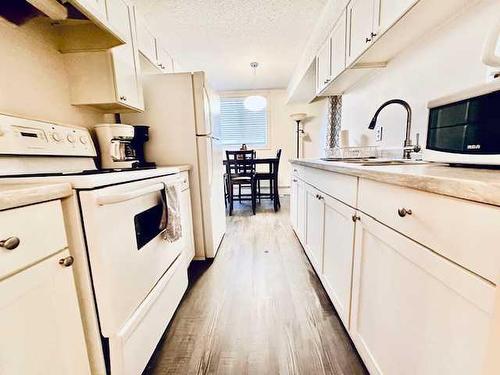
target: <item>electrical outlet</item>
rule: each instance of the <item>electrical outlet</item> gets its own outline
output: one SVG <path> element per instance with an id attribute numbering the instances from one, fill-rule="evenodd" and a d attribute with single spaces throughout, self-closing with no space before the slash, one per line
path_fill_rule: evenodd
<path id="1" fill-rule="evenodd" d="M 383 128 L 382 126 L 378 126 L 376 129 L 376 140 L 377 142 L 381 142 L 383 137 Z"/>

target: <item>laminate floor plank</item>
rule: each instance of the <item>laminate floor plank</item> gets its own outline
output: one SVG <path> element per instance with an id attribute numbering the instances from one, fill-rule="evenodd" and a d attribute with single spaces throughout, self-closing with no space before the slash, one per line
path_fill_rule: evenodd
<path id="1" fill-rule="evenodd" d="M 187 292 L 175 316 L 144 373 L 151 374 L 315 374 L 368 374 L 306 256 L 290 225 L 287 199 L 283 199 L 283 208 L 276 214 L 272 209 L 272 205 L 264 202 L 258 207 L 257 215 L 251 215 L 251 209 L 247 204 L 236 205 L 233 216 L 228 218 L 227 232 L 217 256 L 208 268 L 204 262 L 196 262 L 191 268 L 205 268 Z"/>

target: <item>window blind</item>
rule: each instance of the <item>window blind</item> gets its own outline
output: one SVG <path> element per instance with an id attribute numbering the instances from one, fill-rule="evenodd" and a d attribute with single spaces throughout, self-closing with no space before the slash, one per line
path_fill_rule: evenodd
<path id="1" fill-rule="evenodd" d="M 238 145 L 244 143 L 250 145 L 266 145 L 268 135 L 267 108 L 257 111 L 252 111 L 247 109 L 244 104 L 245 97 L 221 97 L 221 104 L 220 127 L 222 143 L 228 145 Z"/>

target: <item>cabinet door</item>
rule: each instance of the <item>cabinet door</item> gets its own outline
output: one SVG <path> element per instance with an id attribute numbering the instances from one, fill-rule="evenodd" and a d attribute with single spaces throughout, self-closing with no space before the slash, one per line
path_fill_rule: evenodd
<path id="1" fill-rule="evenodd" d="M 130 25 L 129 7 L 127 3 L 123 0 L 106 0 L 108 17 L 108 21 L 111 26 L 118 31 L 125 41 L 129 42 L 131 40 Z"/>
<path id="2" fill-rule="evenodd" d="M 337 22 L 333 30 L 331 37 L 331 78 L 333 79 L 339 75 L 346 67 L 346 25 L 347 21 L 346 16 L 346 12 L 345 9 Z"/>
<path id="3" fill-rule="evenodd" d="M 193 232 L 192 215 L 191 200 L 190 193 L 190 189 L 186 189 L 181 192 L 180 202 L 181 200 L 181 209 L 182 227 L 182 231 L 184 239 L 184 248 L 183 252 L 186 260 L 187 266 L 191 262 L 195 254 L 194 237 Z"/>
<path id="4" fill-rule="evenodd" d="M 406 11 L 418 1 L 416 0 L 376 0 L 375 10 L 374 15 L 374 28 L 377 29 L 377 33 L 382 33 L 394 24 L 399 18 L 403 16 Z"/>
<path id="5" fill-rule="evenodd" d="M 317 92 L 322 91 L 328 84 L 331 79 L 331 65 L 330 67 L 331 59 L 331 40 L 332 39 L 328 38 L 323 45 L 319 51 L 317 57 L 316 61 L 317 81 Z"/>
<path id="6" fill-rule="evenodd" d="M 298 180 L 294 177 L 293 176 L 291 181 L 290 198 L 290 219 L 292 227 L 296 232 L 297 230 L 297 225 L 298 199 L 298 188 L 297 183 L 298 185 Z"/>
<path id="7" fill-rule="evenodd" d="M 306 240 L 305 249 L 317 273 L 321 275 L 323 266 L 323 243 L 324 205 L 323 201 L 324 199 L 317 190 L 307 185 L 306 190 Z"/>
<path id="8" fill-rule="evenodd" d="M 151 63 L 156 65 L 156 43 L 155 38 L 147 26 L 145 21 L 143 17 L 139 15 L 136 8 L 134 8 L 134 13 L 137 32 L 137 39 L 138 43 L 137 45 L 139 52 L 151 62 Z"/>
<path id="9" fill-rule="evenodd" d="M 69 256 L 69 251 L 65 250 L 27 269 L 0 282 L 0 361 L 1 373 L 10 374 L 90 374 L 89 365 L 77 296 L 71 267 L 60 265 L 59 260 Z"/>
<path id="10" fill-rule="evenodd" d="M 365 215 L 360 215 L 361 219 L 356 226 L 351 324 L 350 329 L 351 336 L 371 374 L 480 374 L 493 310 L 495 287 L 490 283 Z"/>
<path id="11" fill-rule="evenodd" d="M 172 59 L 171 57 L 161 45 L 158 39 L 156 39 L 157 62 L 158 67 L 160 68 L 163 73 L 173 73 L 173 64 Z"/>
<path id="12" fill-rule="evenodd" d="M 141 108 L 141 96 L 139 93 L 139 88 L 138 63 L 136 60 L 136 51 L 134 48 L 134 38 L 132 30 L 132 26 L 129 9 L 128 5 L 122 0 L 108 0 L 108 4 L 113 4 L 112 7 L 116 11 L 110 14 L 110 19 L 115 18 L 114 22 L 118 25 L 123 23 L 126 13 L 126 37 L 127 43 L 112 49 L 116 96 L 117 101 L 136 108 Z"/>
<path id="13" fill-rule="evenodd" d="M 349 321 L 351 294 L 354 236 L 355 222 L 352 220 L 355 213 L 354 209 L 333 198 L 326 196 L 324 202 L 324 210 L 323 273 L 324 285 L 336 309 L 346 328 L 349 328 Z"/>
<path id="14" fill-rule="evenodd" d="M 348 65 L 354 61 L 370 46 L 372 39 L 373 25 L 374 3 L 375 0 L 351 0 L 347 8 L 348 36 L 348 44 L 347 63 Z"/>
<path id="15" fill-rule="evenodd" d="M 300 240 L 303 245 L 305 244 L 305 239 L 306 217 L 306 193 L 305 186 L 304 182 L 298 180 L 297 187 L 297 234 Z"/>

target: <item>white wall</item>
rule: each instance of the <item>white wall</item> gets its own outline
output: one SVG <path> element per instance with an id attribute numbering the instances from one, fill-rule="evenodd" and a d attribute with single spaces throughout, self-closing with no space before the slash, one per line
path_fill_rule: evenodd
<path id="1" fill-rule="evenodd" d="M 274 156 L 280 147 L 282 151 L 279 176 L 279 187 L 290 187 L 290 178 L 291 168 L 288 160 L 296 157 L 296 124 L 289 116 L 293 113 L 303 112 L 309 114 L 303 123 L 306 136 L 301 139 L 301 157 L 309 158 L 313 158 L 322 156 L 325 142 L 325 135 L 327 116 L 327 99 L 320 100 L 311 104 L 287 104 L 287 91 L 283 89 L 279 90 L 226 92 L 219 93 L 222 95 L 229 95 L 233 94 L 242 95 L 254 95 L 258 94 L 265 95 L 268 99 L 268 123 L 270 132 L 269 147 L 265 149 L 257 149 L 257 156 L 261 157 Z"/>
<path id="2" fill-rule="evenodd" d="M 409 102 L 413 110 L 412 140 L 417 132 L 421 134 L 420 140 L 425 143 L 428 111 L 426 105 L 429 100 L 449 93 L 485 82 L 486 68 L 480 61 L 481 51 L 485 38 L 494 21 L 500 14 L 500 2 L 496 0 L 483 0 L 466 11 L 430 33 L 392 60 L 386 68 L 377 72 L 343 95 L 342 128 L 350 131 L 351 145 L 375 144 L 374 132 L 367 129 L 370 119 L 380 104 L 391 98 L 401 98 Z M 384 139 L 380 144 L 384 147 L 401 146 L 404 138 L 406 115 L 402 107 L 394 105 L 388 107 L 380 114 L 378 123 L 384 127 Z"/>
<path id="3" fill-rule="evenodd" d="M 17 116 L 66 124 L 90 127 L 96 123 L 103 121 L 104 116 L 100 113 L 87 109 L 75 107 L 70 104 L 69 85 L 62 56 L 56 49 L 55 38 L 50 27 L 46 21 L 42 22 L 38 19 L 33 20 L 22 26 L 16 26 L 0 18 L 0 112 Z"/>

